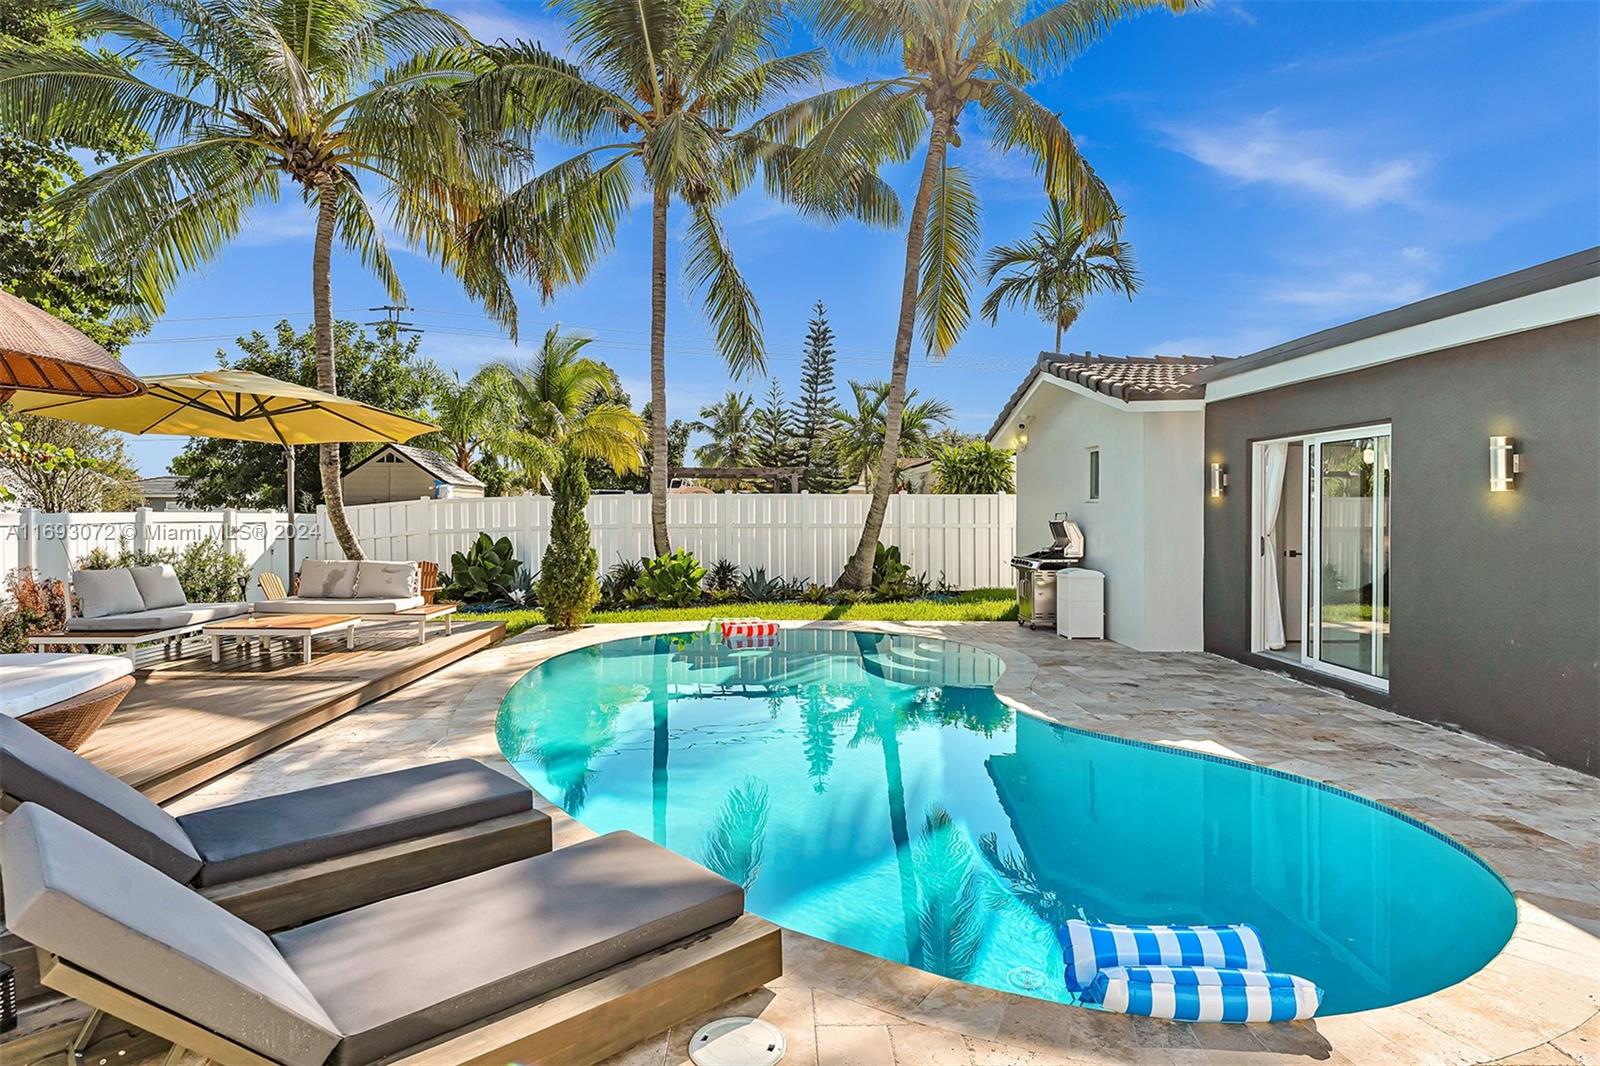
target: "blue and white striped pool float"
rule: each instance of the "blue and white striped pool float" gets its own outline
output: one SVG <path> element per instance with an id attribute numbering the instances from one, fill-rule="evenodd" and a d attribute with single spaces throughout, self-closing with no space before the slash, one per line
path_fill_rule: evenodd
<path id="1" fill-rule="evenodd" d="M 1086 1003 L 1125 1013 L 1179 1020 L 1237 1022 L 1298 1020 L 1311 1017 L 1320 1005 L 1323 992 L 1314 984 L 1300 977 L 1270 971 L 1259 932 L 1248 924 L 1194 926 L 1105 924 L 1073 919 L 1057 932 L 1065 960 L 1065 984 Z"/>
<path id="2" fill-rule="evenodd" d="M 1278 972 L 1196 966 L 1134 966 L 1103 969 L 1083 994 L 1083 1002 L 1117 1012 L 1193 1022 L 1254 1023 L 1302 1020 L 1314 1016 L 1322 1001 L 1322 990 L 1312 982 L 1297 976 Z"/>

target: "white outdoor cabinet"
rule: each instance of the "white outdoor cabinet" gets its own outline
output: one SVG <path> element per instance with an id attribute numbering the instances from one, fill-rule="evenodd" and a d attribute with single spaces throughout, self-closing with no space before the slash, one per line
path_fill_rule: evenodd
<path id="1" fill-rule="evenodd" d="M 1102 572 L 1075 567 L 1068 567 L 1057 572 L 1057 632 L 1060 637 L 1103 639 L 1105 612 L 1105 576 Z"/>

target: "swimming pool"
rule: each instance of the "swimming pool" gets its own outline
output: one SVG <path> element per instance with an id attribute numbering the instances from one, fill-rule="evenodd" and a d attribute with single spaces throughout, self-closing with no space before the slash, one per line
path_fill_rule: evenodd
<path id="1" fill-rule="evenodd" d="M 1326 990 L 1322 1014 L 1356 1011 L 1416 998 L 1464 979 L 1496 954 L 1512 934 L 1516 906 L 1504 883 L 1472 853 L 1425 826 L 1362 798 L 1275 771 L 1071 729 L 1011 709 L 992 692 L 1003 663 L 982 649 L 953 642 L 832 629 L 785 630 L 772 646 L 733 651 L 717 637 L 696 633 L 613 641 L 560 655 L 529 671 L 507 695 L 496 727 L 501 750 L 531 785 L 597 832 L 630 829 L 747 886 L 748 909 L 791 929 L 950 977 L 1045 999 L 1068 1001 L 1055 929 L 1071 917 L 1131 923 L 1254 923 L 1262 934 L 1272 966 L 1311 978 Z"/>

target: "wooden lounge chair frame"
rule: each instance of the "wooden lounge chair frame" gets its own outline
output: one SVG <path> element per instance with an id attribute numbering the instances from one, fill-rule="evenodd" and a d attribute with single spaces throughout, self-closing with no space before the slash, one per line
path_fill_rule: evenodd
<path id="1" fill-rule="evenodd" d="M 75 751 L 110 717 L 134 686 L 136 680 L 130 675 L 125 675 L 76 695 L 19 716 L 17 720 L 70 751 Z"/>
<path id="2" fill-rule="evenodd" d="M 263 931 L 273 932 L 550 851 L 553 845 L 550 819 L 538 811 L 527 811 L 281 871 L 200 889 L 201 894 Z M 0 926 L 0 960 L 14 966 L 19 999 L 25 1003 L 40 993 L 40 977 L 35 968 L 35 948 Z"/>
<path id="3" fill-rule="evenodd" d="M 773 924 L 748 913 L 723 926 L 670 944 L 494 1017 L 383 1060 L 393 1066 L 499 1066 L 514 1061 L 582 1066 L 605 1058 L 733 998 L 755 990 L 782 975 L 781 931 Z M 39 967 L 45 985 L 173 1044 L 167 1062 L 176 1062 L 182 1049 L 225 1066 L 273 1066 L 272 1060 L 58 958 L 40 950 Z M 418 980 L 426 980 L 426 959 L 418 959 Z M 80 1030 L 90 1033 L 96 1020 L 92 1015 Z"/>

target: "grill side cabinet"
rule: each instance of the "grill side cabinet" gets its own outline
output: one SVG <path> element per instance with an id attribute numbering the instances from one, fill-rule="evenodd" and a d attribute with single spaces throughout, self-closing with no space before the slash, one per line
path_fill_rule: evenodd
<path id="1" fill-rule="evenodd" d="M 1104 593 L 1105 576 L 1102 572 L 1081 568 L 1070 568 L 1057 574 L 1056 605 L 1056 626 L 1058 635 L 1065 638 L 1104 639 L 1105 602 Z"/>

